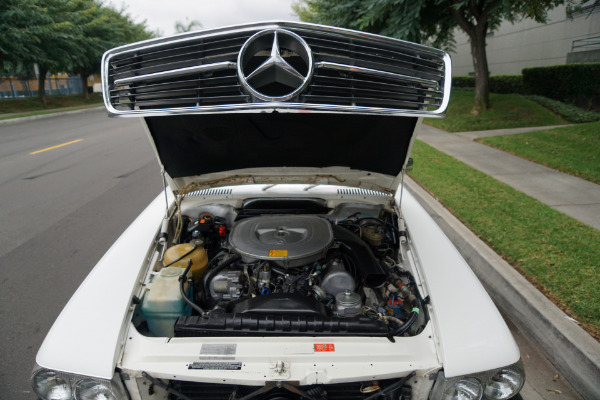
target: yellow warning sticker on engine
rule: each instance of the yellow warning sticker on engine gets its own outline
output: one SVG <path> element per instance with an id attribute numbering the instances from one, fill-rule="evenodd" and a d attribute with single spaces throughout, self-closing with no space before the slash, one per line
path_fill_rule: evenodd
<path id="1" fill-rule="evenodd" d="M 269 257 L 287 257 L 288 255 L 288 251 L 286 250 L 269 250 Z"/>

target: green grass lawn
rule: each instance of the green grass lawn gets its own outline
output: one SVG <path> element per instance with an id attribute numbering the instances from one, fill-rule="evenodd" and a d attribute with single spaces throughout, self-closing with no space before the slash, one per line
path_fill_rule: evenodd
<path id="1" fill-rule="evenodd" d="M 81 95 L 61 96 L 51 96 L 47 97 L 47 104 L 45 105 L 36 98 L 4 99 L 0 99 L 0 118 L 2 118 L 2 114 L 13 113 L 38 113 L 53 109 L 59 108 L 85 106 L 90 105 L 94 105 L 102 103 L 102 93 L 90 93 L 90 99 L 84 99 Z"/>
<path id="2" fill-rule="evenodd" d="M 600 184 L 600 121 L 590 123 L 515 135 L 500 136 L 476 139 L 478 141 L 557 170 Z"/>
<path id="3" fill-rule="evenodd" d="M 429 146 L 418 140 L 411 151 L 416 164 L 411 176 L 433 194 L 464 223 L 499 254 L 515 267 L 558 305 L 581 323 L 596 339 L 600 339 L 600 303 L 597 298 L 600 293 L 600 232 L 577 221 Z"/>
<path id="4" fill-rule="evenodd" d="M 449 132 L 460 132 L 510 128 L 567 124 L 566 121 L 537 103 L 518 95 L 502 94 L 490 94 L 492 108 L 475 116 L 470 114 L 474 103 L 474 91 L 454 89 L 451 94 L 450 102 L 445 119 L 427 119 L 426 123 Z"/>

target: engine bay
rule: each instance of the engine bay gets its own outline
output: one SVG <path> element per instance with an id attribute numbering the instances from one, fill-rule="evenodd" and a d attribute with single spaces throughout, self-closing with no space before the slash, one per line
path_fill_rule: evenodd
<path id="1" fill-rule="evenodd" d="M 325 200 L 317 198 L 252 198 L 242 201 L 239 207 L 216 203 L 193 207 L 175 215 L 164 224 L 159 237 L 162 249 L 154 264 L 133 322 L 139 331 L 151 336 L 183 337 L 222 336 L 377 336 L 390 338 L 417 335 L 423 330 L 428 320 L 426 304 L 419 291 L 409 265 L 407 233 L 401 218 L 392 210 L 381 204 L 343 202 L 329 208 Z"/>

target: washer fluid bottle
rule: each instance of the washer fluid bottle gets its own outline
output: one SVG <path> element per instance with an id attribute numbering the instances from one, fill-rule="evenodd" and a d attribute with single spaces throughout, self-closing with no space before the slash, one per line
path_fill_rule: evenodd
<path id="1" fill-rule="evenodd" d="M 184 272 L 184 268 L 174 267 L 165 267 L 159 272 L 147 286 L 148 291 L 145 294 L 142 303 L 142 309 L 147 321 L 149 331 L 154 335 L 160 337 L 172 337 L 174 334 L 174 325 L 177 318 L 184 315 L 191 315 L 191 308 L 185 301 L 181 295 L 179 281 L 179 276 Z M 186 283 L 183 289 L 189 292 L 190 287 Z"/>

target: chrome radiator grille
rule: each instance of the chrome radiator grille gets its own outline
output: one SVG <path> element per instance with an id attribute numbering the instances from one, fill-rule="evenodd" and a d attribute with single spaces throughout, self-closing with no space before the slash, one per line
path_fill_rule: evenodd
<path id="1" fill-rule="evenodd" d="M 374 42 L 372 38 L 356 38 L 344 36 L 331 37 L 327 35 L 307 34 L 304 38 L 312 49 L 317 69 L 315 73 L 311 91 L 304 96 L 307 102 L 318 103 L 326 103 L 412 110 L 437 110 L 443 101 L 444 61 L 437 51 L 429 53 L 422 49 L 417 49 L 405 42 L 391 44 L 378 42 Z"/>
<path id="2" fill-rule="evenodd" d="M 204 31 L 127 45 L 107 52 L 103 59 L 103 92 L 107 109 L 113 114 L 147 115 L 228 111 L 257 111 L 271 109 L 436 116 L 445 111 L 449 95 L 450 60 L 447 54 L 433 48 L 371 34 L 302 23 L 268 23 Z"/>
<path id="3" fill-rule="evenodd" d="M 104 92 L 105 99 L 118 111 L 144 110 L 207 106 L 226 104 L 244 103 L 248 101 L 248 97 L 242 93 L 235 68 L 238 53 L 241 46 L 249 36 L 236 34 L 205 38 L 202 36 L 170 41 L 163 44 L 144 46 L 112 56 L 105 67 L 108 72 L 107 88 Z"/>

